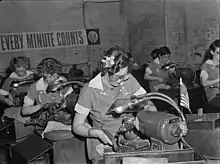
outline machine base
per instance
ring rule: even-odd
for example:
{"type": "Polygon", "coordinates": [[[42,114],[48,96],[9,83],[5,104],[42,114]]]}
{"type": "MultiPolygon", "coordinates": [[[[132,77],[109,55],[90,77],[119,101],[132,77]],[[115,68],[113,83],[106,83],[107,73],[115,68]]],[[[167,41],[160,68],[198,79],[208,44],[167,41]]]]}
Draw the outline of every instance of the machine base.
{"type": "Polygon", "coordinates": [[[197,114],[190,114],[186,115],[187,121],[188,132],[185,139],[190,146],[194,148],[205,157],[209,159],[220,159],[220,147],[219,143],[220,137],[220,113],[207,113],[202,116],[198,117],[197,114]]]}

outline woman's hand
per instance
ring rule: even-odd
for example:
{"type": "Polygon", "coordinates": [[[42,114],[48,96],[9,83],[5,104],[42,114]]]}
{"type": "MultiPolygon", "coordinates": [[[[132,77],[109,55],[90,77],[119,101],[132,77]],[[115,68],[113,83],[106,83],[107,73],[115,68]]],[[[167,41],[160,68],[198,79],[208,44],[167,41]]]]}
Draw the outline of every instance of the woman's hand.
{"type": "Polygon", "coordinates": [[[171,86],[170,85],[166,85],[165,88],[166,90],[167,88],[167,90],[171,88],[171,86]]]}
{"type": "Polygon", "coordinates": [[[3,101],[9,106],[14,106],[14,101],[8,98],[7,98],[3,101]]]}
{"type": "Polygon", "coordinates": [[[144,106],[144,110],[149,111],[156,112],[157,110],[156,106],[154,105],[152,101],[148,101],[148,104],[144,106]]]}
{"type": "Polygon", "coordinates": [[[93,131],[92,129],[90,133],[92,134],[90,135],[100,139],[104,144],[106,144],[113,145],[111,141],[107,135],[101,130],[97,129],[93,129],[93,131]]]}
{"type": "Polygon", "coordinates": [[[160,83],[165,83],[165,80],[163,78],[159,77],[157,77],[157,81],[162,82],[160,83]]]}
{"type": "Polygon", "coordinates": [[[9,100],[14,101],[13,97],[11,93],[9,93],[8,98],[9,100]]]}
{"type": "Polygon", "coordinates": [[[171,88],[170,85],[167,85],[163,83],[162,83],[160,84],[159,84],[155,86],[154,87],[154,88],[157,92],[159,89],[163,89],[167,90],[171,88]]]}
{"type": "Polygon", "coordinates": [[[188,132],[188,130],[187,126],[185,122],[181,122],[180,121],[179,126],[182,131],[181,135],[183,136],[187,134],[186,133],[188,132]]]}

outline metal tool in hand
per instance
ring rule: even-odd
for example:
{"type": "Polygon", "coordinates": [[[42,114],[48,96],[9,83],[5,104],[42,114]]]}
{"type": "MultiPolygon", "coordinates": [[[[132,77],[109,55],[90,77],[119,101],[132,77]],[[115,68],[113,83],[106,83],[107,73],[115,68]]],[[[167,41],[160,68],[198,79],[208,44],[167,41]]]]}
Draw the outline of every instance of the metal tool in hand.
{"type": "Polygon", "coordinates": [[[176,64],[174,63],[166,63],[168,64],[163,64],[165,65],[161,66],[161,69],[167,71],[167,70],[175,68],[176,64]]]}
{"type": "Polygon", "coordinates": [[[210,88],[220,88],[220,85],[212,85],[210,86],[208,87],[210,88]]]}
{"type": "Polygon", "coordinates": [[[13,88],[17,88],[21,86],[33,84],[32,83],[36,81],[32,80],[26,80],[24,81],[13,81],[12,80],[11,85],[13,88]]]}

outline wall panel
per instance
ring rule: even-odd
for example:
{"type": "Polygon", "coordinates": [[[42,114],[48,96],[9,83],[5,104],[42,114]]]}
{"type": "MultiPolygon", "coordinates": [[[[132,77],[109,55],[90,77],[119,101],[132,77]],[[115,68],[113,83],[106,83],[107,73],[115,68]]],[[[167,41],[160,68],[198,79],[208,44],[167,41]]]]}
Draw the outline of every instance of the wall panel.
{"type": "Polygon", "coordinates": [[[86,2],[84,6],[85,14],[85,20],[86,28],[99,28],[101,43],[100,45],[90,46],[91,50],[92,62],[93,66],[91,67],[96,67],[96,64],[100,59],[104,52],[105,51],[109,48],[116,45],[121,46],[128,50],[128,40],[127,21],[126,4],[122,1],[109,1],[111,2],[96,3],[90,2],[86,2]]]}
{"type": "Polygon", "coordinates": [[[188,0],[187,3],[186,13],[187,17],[187,36],[188,50],[188,54],[189,62],[196,66],[197,64],[197,66],[201,63],[204,53],[212,41],[213,41],[220,38],[219,28],[220,28],[219,24],[220,22],[220,1],[218,0],[188,0]],[[202,56],[195,55],[195,52],[200,53],[202,56]]]}
{"type": "MultiPolygon", "coordinates": [[[[66,0],[64,1],[16,1],[0,2],[0,21],[2,22],[0,28],[0,33],[21,32],[37,32],[60,31],[82,29],[84,28],[83,7],[81,0],[74,1],[66,0]]],[[[85,46],[81,47],[63,48],[41,50],[37,50],[22,52],[18,52],[0,53],[0,72],[4,72],[9,64],[9,60],[13,57],[23,55],[30,57],[32,62],[32,66],[34,69],[41,60],[46,57],[53,57],[59,59],[63,64],[67,65],[75,63],[83,63],[88,62],[88,48],[85,46]]]]}
{"type": "Polygon", "coordinates": [[[165,34],[165,30],[164,3],[162,0],[129,0],[127,1],[128,5],[127,10],[128,15],[127,17],[128,21],[129,37],[129,42],[130,50],[132,54],[137,61],[142,64],[148,60],[149,56],[149,54],[153,49],[166,44],[165,34]]]}

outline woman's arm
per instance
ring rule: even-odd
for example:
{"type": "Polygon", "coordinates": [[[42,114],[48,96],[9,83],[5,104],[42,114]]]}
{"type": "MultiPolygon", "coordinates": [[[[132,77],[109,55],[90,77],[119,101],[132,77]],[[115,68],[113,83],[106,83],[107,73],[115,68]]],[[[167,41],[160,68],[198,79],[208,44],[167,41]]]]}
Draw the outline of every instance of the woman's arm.
{"type": "Polygon", "coordinates": [[[87,116],[79,113],[77,112],[76,111],[73,123],[73,129],[74,133],[75,133],[81,136],[85,137],[89,137],[88,132],[88,131],[91,127],[87,122],[86,124],[86,120],[87,116]]]}
{"type": "Polygon", "coordinates": [[[40,96],[39,95],[36,90],[36,86],[37,85],[33,84],[29,87],[29,89],[26,96],[25,95],[23,106],[21,110],[21,114],[24,115],[24,116],[33,114],[38,111],[43,107],[43,104],[35,105],[34,105],[36,101],[36,98],[40,96]]]}
{"type": "Polygon", "coordinates": [[[147,105],[144,106],[144,109],[148,111],[156,112],[157,110],[156,106],[154,105],[152,101],[149,100],[147,105]]]}
{"type": "Polygon", "coordinates": [[[87,86],[89,85],[87,83],[81,90],[79,98],[77,103],[75,106],[74,111],[76,112],[74,118],[72,128],[73,126],[73,132],[81,136],[95,138],[99,138],[104,144],[108,144],[112,145],[112,143],[110,140],[104,133],[101,129],[93,128],[87,123],[86,122],[87,117],[93,107],[92,104],[91,95],[93,90],[87,86]]]}
{"type": "Polygon", "coordinates": [[[219,83],[220,79],[218,78],[214,80],[208,80],[209,75],[208,74],[205,70],[202,70],[200,75],[201,83],[204,87],[206,87],[217,84],[219,83]]]}
{"type": "Polygon", "coordinates": [[[156,80],[161,82],[165,81],[161,78],[156,76],[152,76],[150,72],[149,71],[152,71],[150,70],[148,71],[148,68],[146,68],[145,75],[144,74],[144,79],[149,80],[156,80]]]}
{"type": "Polygon", "coordinates": [[[149,73],[145,72],[144,78],[147,80],[158,80],[159,78],[155,76],[151,76],[149,73]]]}
{"type": "Polygon", "coordinates": [[[103,143],[112,145],[112,143],[110,139],[106,136],[102,130],[93,128],[88,124],[86,122],[87,115],[79,114],[81,113],[76,112],[73,123],[73,132],[81,136],[85,137],[96,138],[100,139],[103,143]]]}
{"type": "Polygon", "coordinates": [[[10,106],[14,106],[14,100],[12,99],[12,95],[9,93],[7,96],[7,97],[3,95],[0,94],[0,102],[6,103],[6,104],[10,106]]]}
{"type": "MultiPolygon", "coordinates": [[[[146,90],[142,87],[136,79],[132,76],[131,81],[132,79],[132,83],[134,86],[134,91],[133,96],[137,96],[141,95],[146,94],[146,90]]],[[[153,111],[157,111],[157,109],[155,105],[154,105],[152,101],[148,100],[145,106],[144,107],[145,110],[153,111]]]]}
{"type": "Polygon", "coordinates": [[[36,105],[31,105],[26,103],[25,102],[21,111],[22,115],[26,116],[29,115],[33,114],[40,110],[43,106],[42,104],[36,105]]]}
{"type": "Polygon", "coordinates": [[[9,105],[9,106],[13,106],[14,104],[12,96],[10,92],[11,88],[11,87],[10,85],[13,80],[13,79],[9,77],[9,78],[6,79],[3,84],[1,89],[0,90],[0,101],[9,105]]]}

